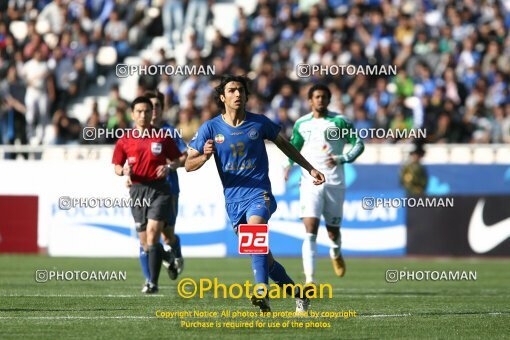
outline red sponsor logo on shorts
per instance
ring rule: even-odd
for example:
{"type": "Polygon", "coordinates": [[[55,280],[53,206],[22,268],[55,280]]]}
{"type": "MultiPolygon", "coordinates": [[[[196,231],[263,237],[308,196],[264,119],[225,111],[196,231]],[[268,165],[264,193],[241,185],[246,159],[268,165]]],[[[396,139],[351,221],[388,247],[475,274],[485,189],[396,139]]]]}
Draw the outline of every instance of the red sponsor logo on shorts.
{"type": "Polygon", "coordinates": [[[239,254],[268,254],[269,250],[268,225],[266,224],[240,224],[238,230],[239,250],[239,254]]]}

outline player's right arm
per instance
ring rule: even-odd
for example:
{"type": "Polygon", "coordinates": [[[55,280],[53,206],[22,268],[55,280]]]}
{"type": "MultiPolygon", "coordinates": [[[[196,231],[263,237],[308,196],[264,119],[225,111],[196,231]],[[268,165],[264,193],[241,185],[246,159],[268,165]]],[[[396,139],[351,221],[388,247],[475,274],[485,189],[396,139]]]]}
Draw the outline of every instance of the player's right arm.
{"type": "Polygon", "coordinates": [[[287,156],[302,167],[309,172],[309,173],[314,179],[314,185],[320,185],[325,182],[325,178],[323,174],[319,171],[314,168],[295,148],[282,134],[279,134],[273,141],[278,148],[287,156]]]}
{"type": "Polygon", "coordinates": [[[115,164],[115,174],[119,176],[130,176],[132,172],[131,168],[133,167],[131,165],[127,165],[123,166],[118,164],[115,164]]]}
{"type": "Polygon", "coordinates": [[[200,128],[189,144],[189,149],[187,158],[184,166],[187,172],[199,170],[211,156],[214,152],[214,141],[210,138],[211,134],[208,127],[208,123],[204,123],[200,128]]]}
{"type": "Polygon", "coordinates": [[[185,168],[187,172],[195,171],[201,168],[214,152],[214,144],[213,140],[207,140],[203,148],[203,154],[196,150],[190,147],[188,152],[188,156],[185,163],[185,168]]]}
{"type": "Polygon", "coordinates": [[[130,176],[131,174],[131,170],[132,166],[128,165],[124,166],[125,161],[126,163],[127,156],[124,147],[123,140],[119,139],[116,144],[113,155],[112,160],[113,165],[114,163],[114,170],[116,175],[121,176],[125,175],[126,176],[130,176]]]}

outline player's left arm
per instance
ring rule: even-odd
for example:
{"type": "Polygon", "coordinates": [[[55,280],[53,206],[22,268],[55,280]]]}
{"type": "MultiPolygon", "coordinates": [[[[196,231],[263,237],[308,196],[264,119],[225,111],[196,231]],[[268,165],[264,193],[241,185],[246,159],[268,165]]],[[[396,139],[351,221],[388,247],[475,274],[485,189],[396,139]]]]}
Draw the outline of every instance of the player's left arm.
{"type": "Polygon", "coordinates": [[[323,184],[325,181],[325,176],[320,172],[313,167],[301,154],[285,137],[285,136],[280,133],[273,141],[278,148],[288,157],[293,161],[298,164],[309,172],[312,177],[314,177],[314,184],[317,185],[323,184]]]}
{"type": "Polygon", "coordinates": [[[339,155],[330,155],[330,158],[328,159],[328,163],[334,163],[333,166],[337,164],[350,163],[354,161],[363,153],[364,149],[364,144],[362,140],[358,135],[351,122],[343,118],[340,123],[337,123],[337,127],[341,129],[347,131],[347,135],[346,139],[351,145],[351,149],[346,153],[339,155]]]}

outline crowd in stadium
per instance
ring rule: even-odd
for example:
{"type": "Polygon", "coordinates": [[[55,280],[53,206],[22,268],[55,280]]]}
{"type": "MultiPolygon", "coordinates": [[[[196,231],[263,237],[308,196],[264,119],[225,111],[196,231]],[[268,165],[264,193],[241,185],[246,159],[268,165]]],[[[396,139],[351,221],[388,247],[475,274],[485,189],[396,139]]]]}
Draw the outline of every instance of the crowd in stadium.
{"type": "MultiPolygon", "coordinates": [[[[211,35],[204,34],[213,22],[212,0],[141,2],[135,7],[126,1],[112,0],[53,1],[3,0],[0,5],[0,144],[42,142],[46,124],[52,124],[55,129],[55,144],[85,143],[80,133],[84,126],[119,128],[131,126],[128,102],[120,97],[118,85],[112,86],[107,112],[100,112],[96,103],[87,121],[78,121],[69,110],[71,101],[80,98],[89,86],[94,86],[101,69],[95,59],[101,46],[112,46],[116,49],[118,63],[128,56],[137,54],[155,34],[167,37],[168,49],[154,52],[154,59],[143,62],[175,64],[173,49],[178,46],[184,47],[187,65],[214,65],[217,76],[225,73],[246,74],[252,81],[248,110],[266,115],[283,127],[289,137],[296,119],[308,112],[307,89],[315,82],[326,82],[334,95],[329,109],[351,118],[356,128],[404,129],[426,128],[428,143],[510,143],[510,95],[507,85],[510,79],[510,3],[506,1],[463,1],[313,0],[259,1],[254,12],[248,16],[239,8],[233,35],[223,37],[218,29],[211,35]],[[398,71],[396,76],[337,75],[333,76],[315,74],[307,79],[296,76],[297,65],[304,63],[319,65],[395,65],[398,71]],[[160,5],[159,29],[148,29],[147,8],[160,5]],[[17,23],[26,22],[26,35],[19,34],[17,23]]],[[[183,131],[184,140],[190,140],[200,124],[220,112],[213,99],[213,89],[218,79],[198,76],[184,77],[140,76],[138,93],[156,88],[165,94],[165,118],[183,131]]],[[[366,142],[399,142],[395,140],[372,140],[366,142]]],[[[93,143],[114,143],[105,139],[93,143]]]]}

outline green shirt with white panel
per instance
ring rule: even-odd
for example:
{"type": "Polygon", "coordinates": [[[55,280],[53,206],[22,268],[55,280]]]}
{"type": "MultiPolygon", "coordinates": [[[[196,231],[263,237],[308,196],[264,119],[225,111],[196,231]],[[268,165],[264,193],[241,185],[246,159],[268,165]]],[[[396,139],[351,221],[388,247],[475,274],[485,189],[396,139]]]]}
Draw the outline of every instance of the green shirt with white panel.
{"type": "MultiPolygon", "coordinates": [[[[294,146],[314,167],[325,175],[326,179],[326,185],[334,185],[345,186],[343,163],[352,163],[364,150],[364,143],[357,135],[353,125],[346,117],[333,112],[328,111],[324,117],[314,118],[312,112],[305,115],[296,121],[293,130],[293,134],[290,141],[294,146]],[[330,155],[337,161],[337,166],[330,168],[325,164],[330,155]],[[349,143],[351,147],[347,153],[344,153],[344,146],[349,143]]],[[[308,179],[309,175],[306,170],[302,169],[302,176],[308,179]]],[[[289,159],[291,166],[294,162],[289,159]]]]}

